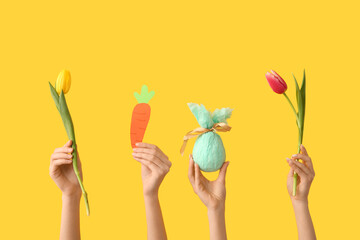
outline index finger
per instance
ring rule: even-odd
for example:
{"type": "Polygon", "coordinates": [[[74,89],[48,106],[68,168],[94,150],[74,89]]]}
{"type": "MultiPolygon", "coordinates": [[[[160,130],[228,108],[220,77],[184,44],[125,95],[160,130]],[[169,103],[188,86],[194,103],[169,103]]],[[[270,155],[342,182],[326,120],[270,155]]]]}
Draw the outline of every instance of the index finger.
{"type": "Polygon", "coordinates": [[[194,163],[192,156],[191,154],[189,157],[189,162],[188,177],[191,184],[193,185],[194,183],[195,178],[194,163]]]}
{"type": "Polygon", "coordinates": [[[302,154],[296,154],[291,157],[294,159],[299,159],[303,160],[305,164],[310,170],[314,171],[313,166],[311,159],[308,155],[302,154]]]}
{"type": "Polygon", "coordinates": [[[54,153],[72,153],[73,149],[71,148],[72,144],[72,140],[68,140],[66,144],[63,147],[57,148],[54,150],[54,153]]]}
{"type": "Polygon", "coordinates": [[[155,145],[147,143],[139,142],[140,143],[136,143],[136,147],[140,148],[144,148],[151,149],[155,150],[161,154],[165,157],[167,157],[162,151],[160,148],[155,145]]]}
{"type": "Polygon", "coordinates": [[[68,140],[68,142],[62,147],[71,147],[72,145],[72,140],[68,140]]]}
{"type": "Polygon", "coordinates": [[[69,153],[69,154],[73,152],[73,147],[72,149],[70,145],[70,147],[64,146],[65,147],[56,148],[54,151],[54,153],[69,153]]]}
{"type": "Polygon", "coordinates": [[[143,148],[156,149],[156,146],[152,144],[141,142],[139,142],[135,144],[137,148],[138,147],[143,148]]]}
{"type": "Polygon", "coordinates": [[[162,153],[158,151],[153,149],[143,148],[135,148],[133,149],[134,153],[143,153],[154,156],[158,158],[164,163],[169,166],[171,166],[171,162],[168,160],[167,156],[166,156],[162,153]]]}

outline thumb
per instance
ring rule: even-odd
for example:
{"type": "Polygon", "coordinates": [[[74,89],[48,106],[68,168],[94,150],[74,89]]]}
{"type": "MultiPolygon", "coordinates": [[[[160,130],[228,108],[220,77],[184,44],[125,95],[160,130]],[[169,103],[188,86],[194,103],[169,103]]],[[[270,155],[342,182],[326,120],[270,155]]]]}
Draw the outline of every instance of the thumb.
{"type": "Polygon", "coordinates": [[[68,140],[68,142],[63,146],[66,147],[71,147],[72,145],[72,140],[68,140]]]}
{"type": "Polygon", "coordinates": [[[225,181],[226,174],[229,163],[230,162],[225,162],[220,169],[220,170],[218,178],[220,181],[225,181]]]}

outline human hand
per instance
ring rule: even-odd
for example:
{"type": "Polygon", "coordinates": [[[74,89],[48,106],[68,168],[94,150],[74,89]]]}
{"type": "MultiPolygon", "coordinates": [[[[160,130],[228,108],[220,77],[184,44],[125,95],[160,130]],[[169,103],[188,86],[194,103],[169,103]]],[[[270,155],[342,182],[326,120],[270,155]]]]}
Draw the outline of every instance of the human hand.
{"type": "Polygon", "coordinates": [[[136,143],[136,148],[133,149],[133,158],[137,161],[141,163],[141,171],[143,186],[143,191],[145,196],[150,196],[157,195],[160,185],[166,175],[169,171],[172,164],[169,160],[167,156],[156,146],[151,144],[145,143],[136,143]]]}
{"type": "Polygon", "coordinates": [[[291,159],[287,158],[287,161],[290,167],[290,171],[288,175],[287,182],[287,188],[290,196],[293,202],[296,201],[307,202],[309,192],[311,184],[315,176],[315,174],[313,166],[312,161],[303,145],[300,146],[301,154],[297,154],[293,155],[291,159]],[[298,174],[297,185],[296,196],[292,196],[293,186],[293,181],[294,181],[293,177],[294,171],[298,174]],[[295,160],[299,159],[303,161],[303,163],[295,160]]]}
{"type": "Polygon", "coordinates": [[[205,205],[209,210],[215,210],[219,208],[224,208],[225,206],[226,191],[225,184],[225,179],[227,168],[230,162],[225,162],[221,168],[219,172],[218,178],[214,181],[210,181],[203,176],[198,165],[194,163],[192,155],[190,155],[188,177],[195,193],[198,195],[200,199],[205,205]]]}
{"type": "MultiPolygon", "coordinates": [[[[72,161],[72,154],[73,150],[72,146],[72,142],[70,139],[63,147],[55,149],[54,153],[51,155],[49,172],[51,177],[56,184],[60,189],[65,196],[75,196],[80,198],[82,192],[73,168],[72,161]]],[[[80,159],[77,152],[78,166],[78,170],[82,179],[82,171],[80,159]]]]}

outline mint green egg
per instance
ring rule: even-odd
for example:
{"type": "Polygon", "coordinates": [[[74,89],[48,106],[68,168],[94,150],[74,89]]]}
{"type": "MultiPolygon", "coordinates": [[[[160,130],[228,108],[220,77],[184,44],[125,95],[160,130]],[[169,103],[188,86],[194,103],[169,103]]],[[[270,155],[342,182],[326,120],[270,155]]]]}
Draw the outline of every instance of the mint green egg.
{"type": "Polygon", "coordinates": [[[212,132],[208,132],[199,136],[196,141],[193,150],[193,156],[194,162],[198,164],[201,170],[207,172],[213,172],[219,170],[225,161],[226,157],[224,146],[221,137],[216,133],[212,132]]]}
{"type": "MultiPolygon", "coordinates": [[[[219,170],[222,166],[225,161],[226,157],[224,146],[221,137],[217,133],[213,131],[209,131],[198,136],[193,149],[193,156],[194,162],[198,164],[201,170],[207,172],[213,172],[219,170]]],[[[206,109],[203,104],[188,103],[188,106],[198,122],[201,128],[212,130],[213,126],[217,123],[227,123],[227,119],[231,117],[233,109],[227,108],[216,109],[216,110],[212,112],[206,109]]]]}

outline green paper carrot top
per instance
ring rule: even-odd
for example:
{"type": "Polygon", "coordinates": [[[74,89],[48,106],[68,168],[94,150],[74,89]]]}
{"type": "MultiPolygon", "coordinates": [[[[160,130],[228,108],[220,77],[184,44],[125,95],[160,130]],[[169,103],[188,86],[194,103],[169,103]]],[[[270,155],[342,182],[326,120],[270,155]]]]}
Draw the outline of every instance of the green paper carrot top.
{"type": "Polygon", "coordinates": [[[148,87],[145,85],[142,86],[141,94],[136,93],[135,91],[134,95],[138,102],[138,104],[134,107],[132,115],[131,125],[130,132],[131,142],[132,148],[136,148],[135,144],[139,142],[142,142],[148,123],[150,118],[151,109],[149,104],[147,103],[151,100],[155,93],[154,91],[148,92],[148,87]]]}

